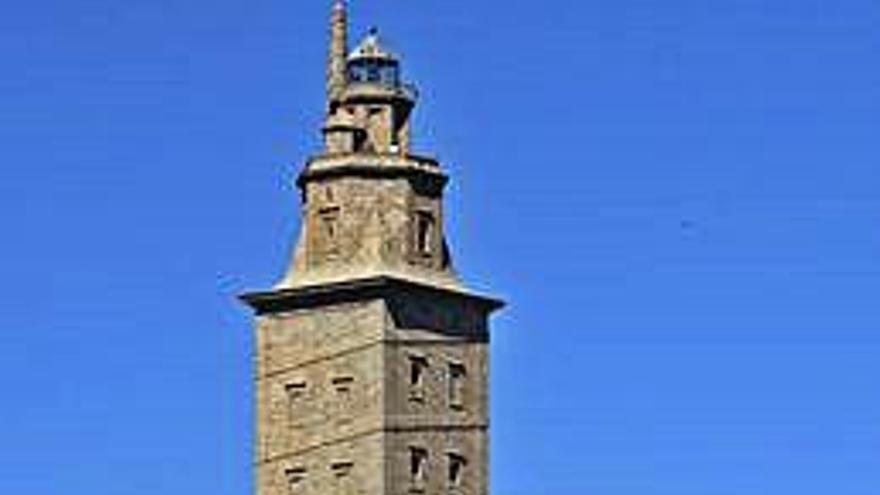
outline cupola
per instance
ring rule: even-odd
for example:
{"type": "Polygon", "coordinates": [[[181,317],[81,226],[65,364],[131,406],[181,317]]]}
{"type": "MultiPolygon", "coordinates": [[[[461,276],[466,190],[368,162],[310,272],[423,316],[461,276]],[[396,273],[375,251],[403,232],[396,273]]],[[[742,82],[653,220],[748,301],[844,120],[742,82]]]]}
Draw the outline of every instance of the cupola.
{"type": "Polygon", "coordinates": [[[371,29],[353,51],[345,55],[346,29],[344,5],[335,9],[331,30],[333,34],[328,69],[329,79],[328,115],[324,130],[326,152],[331,155],[368,154],[406,156],[410,151],[410,116],[416,101],[416,92],[413,86],[402,82],[400,59],[383,44],[376,29],[371,29]]]}
{"type": "Polygon", "coordinates": [[[355,50],[349,54],[347,62],[348,84],[378,84],[395,88],[400,86],[400,66],[399,59],[391,52],[384,47],[375,28],[373,28],[355,50]]]}

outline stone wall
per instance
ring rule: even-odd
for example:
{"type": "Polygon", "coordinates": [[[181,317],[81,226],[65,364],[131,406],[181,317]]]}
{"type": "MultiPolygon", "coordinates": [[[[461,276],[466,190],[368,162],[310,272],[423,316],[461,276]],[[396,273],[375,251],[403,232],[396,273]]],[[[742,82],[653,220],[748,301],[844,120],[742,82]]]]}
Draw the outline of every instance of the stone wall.
{"type": "Polygon", "coordinates": [[[383,416],[383,329],[386,318],[383,301],[372,301],[334,305],[263,316],[257,325],[258,357],[257,452],[259,495],[272,495],[341,493],[348,494],[382,494],[383,448],[382,436],[383,416]]]}
{"type": "Polygon", "coordinates": [[[488,474],[488,354],[487,311],[463,295],[452,296],[426,287],[418,292],[399,290],[353,302],[320,304],[307,308],[263,314],[257,324],[258,449],[257,460],[259,495],[283,495],[444,493],[486,495],[488,474]]]}

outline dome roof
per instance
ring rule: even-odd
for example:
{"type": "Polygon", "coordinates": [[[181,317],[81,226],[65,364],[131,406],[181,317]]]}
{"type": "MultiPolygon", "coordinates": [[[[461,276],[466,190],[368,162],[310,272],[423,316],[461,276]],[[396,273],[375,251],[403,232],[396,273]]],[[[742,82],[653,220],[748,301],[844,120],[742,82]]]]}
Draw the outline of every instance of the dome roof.
{"type": "Polygon", "coordinates": [[[367,59],[397,61],[397,56],[383,46],[377,31],[374,27],[354,50],[349,54],[348,59],[350,61],[362,59],[367,59]]]}

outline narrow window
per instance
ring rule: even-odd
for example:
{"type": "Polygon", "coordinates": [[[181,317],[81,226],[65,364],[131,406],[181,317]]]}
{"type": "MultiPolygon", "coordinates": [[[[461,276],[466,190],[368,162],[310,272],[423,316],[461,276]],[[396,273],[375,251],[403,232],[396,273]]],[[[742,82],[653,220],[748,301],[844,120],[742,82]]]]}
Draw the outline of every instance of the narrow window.
{"type": "Polygon", "coordinates": [[[400,130],[399,113],[392,111],[392,126],[390,138],[390,150],[394,153],[399,151],[400,138],[399,136],[400,130]]]}
{"type": "Polygon", "coordinates": [[[354,463],[349,461],[344,461],[331,464],[331,470],[335,478],[347,478],[350,474],[353,467],[354,463]]]}
{"type": "Polygon", "coordinates": [[[449,406],[454,409],[463,409],[465,400],[465,388],[467,372],[465,366],[459,363],[450,363],[448,370],[448,396],[449,406]]]}
{"type": "Polygon", "coordinates": [[[285,470],[285,478],[287,485],[290,494],[294,494],[301,493],[307,472],[304,467],[293,467],[285,470]]]}
{"type": "Polygon", "coordinates": [[[345,394],[351,391],[352,386],[355,380],[353,376],[342,376],[331,379],[331,382],[334,388],[337,392],[341,394],[345,394]]]}
{"type": "Polygon", "coordinates": [[[428,458],[428,452],[426,449],[419,447],[410,447],[410,470],[411,482],[415,487],[419,487],[424,484],[426,477],[426,466],[428,458]]]}
{"type": "Polygon", "coordinates": [[[447,481],[450,487],[459,487],[462,483],[464,469],[467,464],[466,458],[457,453],[447,453],[448,461],[447,481]]]}
{"type": "Polygon", "coordinates": [[[354,152],[362,152],[366,151],[368,142],[367,141],[368,136],[363,130],[359,130],[354,132],[354,152]]]}
{"type": "Polygon", "coordinates": [[[287,397],[289,405],[293,405],[298,401],[305,395],[306,389],[306,382],[302,381],[295,382],[290,382],[285,385],[285,393],[287,397]]]}
{"type": "Polygon", "coordinates": [[[426,365],[425,361],[427,361],[422,357],[414,357],[416,356],[410,358],[410,386],[419,386],[422,384],[423,376],[423,371],[426,365]]]}
{"type": "Polygon", "coordinates": [[[319,214],[319,227],[321,232],[320,236],[324,251],[330,255],[335,254],[338,250],[339,224],[339,207],[332,206],[320,209],[319,214]]]}
{"type": "Polygon", "coordinates": [[[336,219],[335,215],[328,215],[323,215],[322,220],[323,220],[326,237],[328,241],[333,242],[336,237],[336,223],[337,219],[336,219]]]}
{"type": "Polygon", "coordinates": [[[426,256],[430,256],[432,252],[434,223],[434,218],[432,214],[424,211],[419,211],[416,216],[416,245],[418,253],[426,256]]]}
{"type": "Polygon", "coordinates": [[[428,360],[423,356],[410,356],[409,363],[409,370],[410,400],[420,402],[424,401],[424,376],[428,367],[428,360]]]}

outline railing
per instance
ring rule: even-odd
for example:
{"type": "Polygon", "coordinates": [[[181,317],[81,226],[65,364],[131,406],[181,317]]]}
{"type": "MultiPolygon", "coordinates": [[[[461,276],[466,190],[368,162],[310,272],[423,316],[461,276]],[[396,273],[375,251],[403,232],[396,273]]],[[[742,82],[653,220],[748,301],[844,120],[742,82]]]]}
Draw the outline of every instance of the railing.
{"type": "Polygon", "coordinates": [[[357,89],[361,88],[374,90],[374,92],[378,92],[382,90],[389,90],[400,94],[410,100],[418,100],[418,89],[414,84],[406,83],[391,84],[380,82],[356,82],[350,81],[348,84],[349,88],[357,89]]]}

